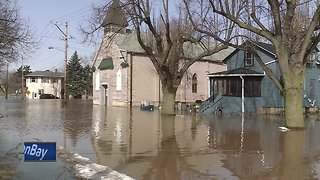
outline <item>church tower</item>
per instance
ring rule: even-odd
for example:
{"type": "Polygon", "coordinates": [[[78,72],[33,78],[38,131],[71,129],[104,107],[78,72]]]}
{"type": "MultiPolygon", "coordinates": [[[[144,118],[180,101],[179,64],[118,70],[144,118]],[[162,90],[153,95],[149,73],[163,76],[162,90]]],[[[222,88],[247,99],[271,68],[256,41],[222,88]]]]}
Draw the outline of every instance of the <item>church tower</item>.
{"type": "Polygon", "coordinates": [[[127,19],[126,17],[123,9],[120,5],[120,0],[113,0],[113,1],[111,5],[108,9],[107,13],[103,21],[102,26],[103,28],[104,26],[104,32],[105,34],[110,33],[120,33],[122,34],[126,33],[126,28],[128,25],[127,19]]]}

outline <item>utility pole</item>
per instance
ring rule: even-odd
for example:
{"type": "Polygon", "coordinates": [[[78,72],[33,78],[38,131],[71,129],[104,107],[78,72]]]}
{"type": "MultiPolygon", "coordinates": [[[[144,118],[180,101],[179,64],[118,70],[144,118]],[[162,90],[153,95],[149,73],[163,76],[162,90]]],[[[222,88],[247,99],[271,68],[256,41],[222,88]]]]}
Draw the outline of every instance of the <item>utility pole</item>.
{"type": "Polygon", "coordinates": [[[6,76],[5,90],[5,98],[8,99],[8,88],[9,84],[8,86],[9,81],[8,70],[9,65],[7,62],[6,76]]]}
{"type": "Polygon", "coordinates": [[[65,45],[64,54],[65,52],[64,67],[64,99],[66,100],[68,97],[67,92],[68,94],[67,89],[67,61],[68,45],[68,24],[66,21],[65,26],[65,32],[63,32],[61,28],[56,24],[55,25],[64,36],[65,45]]]}
{"type": "Polygon", "coordinates": [[[25,94],[24,91],[25,91],[24,88],[25,90],[24,86],[25,88],[24,77],[24,70],[23,59],[22,61],[21,71],[22,85],[22,90],[21,91],[22,95],[22,99],[24,99],[25,94]]]}

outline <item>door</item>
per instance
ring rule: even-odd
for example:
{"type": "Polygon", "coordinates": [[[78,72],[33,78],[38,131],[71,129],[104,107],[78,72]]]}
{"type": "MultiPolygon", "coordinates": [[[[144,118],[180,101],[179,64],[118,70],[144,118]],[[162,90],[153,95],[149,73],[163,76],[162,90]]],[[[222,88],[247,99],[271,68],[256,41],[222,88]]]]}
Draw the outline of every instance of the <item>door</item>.
{"type": "Polygon", "coordinates": [[[108,85],[106,84],[101,85],[103,86],[104,90],[103,96],[102,97],[103,103],[106,107],[108,104],[108,85]]]}

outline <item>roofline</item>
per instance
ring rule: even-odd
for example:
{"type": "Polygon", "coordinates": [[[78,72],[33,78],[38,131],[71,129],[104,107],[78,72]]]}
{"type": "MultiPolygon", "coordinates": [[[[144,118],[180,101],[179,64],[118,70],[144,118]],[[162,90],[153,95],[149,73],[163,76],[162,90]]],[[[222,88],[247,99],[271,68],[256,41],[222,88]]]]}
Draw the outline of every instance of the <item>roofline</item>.
{"type": "Polygon", "coordinates": [[[63,75],[61,76],[59,75],[55,76],[41,75],[25,75],[25,77],[63,77],[61,78],[65,77],[63,75]]]}
{"type": "Polygon", "coordinates": [[[222,63],[224,63],[230,59],[230,57],[231,57],[239,51],[241,50],[239,48],[235,48],[235,50],[230,53],[227,57],[222,60],[222,63]]]}
{"type": "MultiPolygon", "coordinates": [[[[61,75],[56,74],[58,75],[52,75],[38,74],[31,74],[33,73],[25,75],[25,77],[64,77],[64,76],[63,72],[61,75]]],[[[59,73],[61,73],[60,71],[59,73]]]]}
{"type": "Polygon", "coordinates": [[[208,77],[235,77],[246,76],[244,77],[253,76],[261,76],[261,77],[266,75],[262,74],[219,74],[217,75],[208,75],[208,77]]]}
{"type": "Polygon", "coordinates": [[[92,65],[92,67],[95,66],[98,56],[98,55],[100,52],[102,48],[102,44],[104,39],[104,37],[103,37],[100,44],[99,43],[99,47],[95,54],[92,65]]]}
{"type": "Polygon", "coordinates": [[[274,58],[276,58],[276,54],[270,51],[265,48],[264,48],[258,44],[256,44],[259,48],[274,56],[274,58]]]}
{"type": "Polygon", "coordinates": [[[258,50],[259,48],[261,52],[262,52],[266,55],[274,59],[277,59],[276,55],[273,53],[262,47],[258,45],[257,44],[258,50]]]}
{"type": "MultiPolygon", "coordinates": [[[[205,58],[203,58],[196,61],[197,62],[207,62],[220,65],[227,65],[222,62],[223,61],[216,60],[212,60],[205,58]]],[[[129,54],[130,54],[134,56],[138,55],[142,56],[149,57],[147,53],[143,52],[131,51],[126,51],[128,55],[129,54]]],[[[122,50],[124,49],[120,49],[118,50],[122,50]]]]}
{"type": "MultiPolygon", "coordinates": [[[[272,58],[276,59],[276,54],[275,54],[259,45],[259,44],[254,43],[258,48],[262,50],[262,52],[263,52],[267,55],[271,56],[272,58]]],[[[229,57],[231,57],[239,51],[241,51],[239,50],[245,51],[239,48],[235,48],[235,50],[228,55],[222,62],[224,63],[228,60],[231,58],[229,57]]]]}
{"type": "MultiPolygon", "coordinates": [[[[148,56],[148,54],[144,52],[132,51],[128,51],[124,50],[128,53],[127,54],[135,55],[148,56]]],[[[123,50],[122,48],[121,50],[123,50]]]]}
{"type": "Polygon", "coordinates": [[[265,76],[265,73],[261,74],[219,74],[211,75],[209,74],[206,76],[211,77],[238,77],[242,76],[247,77],[251,76],[260,77],[258,76],[262,77],[265,76]]]}
{"type": "Polygon", "coordinates": [[[274,60],[264,63],[266,65],[272,64],[277,62],[279,60],[274,60]]]}

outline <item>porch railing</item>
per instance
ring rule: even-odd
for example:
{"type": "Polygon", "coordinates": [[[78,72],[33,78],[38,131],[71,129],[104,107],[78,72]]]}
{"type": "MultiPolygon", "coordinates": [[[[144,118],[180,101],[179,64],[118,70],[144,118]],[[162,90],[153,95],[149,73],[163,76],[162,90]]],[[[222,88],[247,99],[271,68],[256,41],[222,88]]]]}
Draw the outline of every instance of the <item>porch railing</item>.
{"type": "Polygon", "coordinates": [[[211,96],[200,105],[199,109],[201,113],[202,113],[208,110],[208,109],[212,109],[212,113],[213,112],[219,109],[220,108],[222,108],[221,99],[224,97],[219,93],[215,93],[215,94],[211,96]]]}

